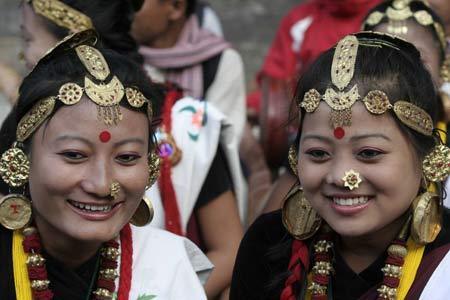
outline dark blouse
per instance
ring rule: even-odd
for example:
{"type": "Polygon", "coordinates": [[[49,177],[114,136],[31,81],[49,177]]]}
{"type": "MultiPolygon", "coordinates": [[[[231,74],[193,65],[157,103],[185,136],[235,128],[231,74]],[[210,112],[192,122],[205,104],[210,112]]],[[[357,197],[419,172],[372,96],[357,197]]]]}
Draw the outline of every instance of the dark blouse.
{"type": "MultiPolygon", "coordinates": [[[[292,238],[285,229],[281,220],[281,210],[260,216],[248,230],[240,246],[233,273],[231,288],[230,300],[279,300],[281,292],[288,274],[288,265],[291,253],[292,238]]],[[[377,290],[383,278],[381,269],[384,265],[386,254],[381,255],[378,259],[362,272],[356,273],[349,267],[339,253],[335,251],[333,265],[335,269],[335,274],[332,278],[332,299],[344,300],[361,299],[377,299],[377,290]]],[[[450,213],[446,208],[444,215],[442,229],[436,240],[432,243],[426,246],[425,251],[414,282],[408,294],[406,299],[418,299],[428,280],[439,263],[450,248],[450,213]]],[[[302,290],[299,285],[298,290],[302,290]]]]}
{"type": "MultiPolygon", "coordinates": [[[[71,269],[67,267],[62,263],[45,253],[44,254],[48,276],[50,283],[50,288],[54,294],[54,300],[83,300],[93,298],[88,296],[96,287],[97,272],[99,255],[98,254],[76,269],[71,269]]],[[[0,255],[1,259],[0,270],[0,299],[5,300],[16,300],[15,288],[13,275],[12,254],[12,232],[0,226],[0,255]]]]}

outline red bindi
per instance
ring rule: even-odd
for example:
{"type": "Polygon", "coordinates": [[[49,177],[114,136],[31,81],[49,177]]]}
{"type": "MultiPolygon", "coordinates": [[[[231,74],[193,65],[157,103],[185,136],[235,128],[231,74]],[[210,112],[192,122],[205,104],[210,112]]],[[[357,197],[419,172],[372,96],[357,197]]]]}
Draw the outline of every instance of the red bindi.
{"type": "Polygon", "coordinates": [[[345,131],[342,127],[338,127],[334,129],[334,134],[335,138],[340,139],[342,139],[345,135],[345,131]]]}
{"type": "Polygon", "coordinates": [[[102,131],[99,136],[100,141],[104,143],[107,143],[111,138],[111,134],[107,131],[102,131]]]}

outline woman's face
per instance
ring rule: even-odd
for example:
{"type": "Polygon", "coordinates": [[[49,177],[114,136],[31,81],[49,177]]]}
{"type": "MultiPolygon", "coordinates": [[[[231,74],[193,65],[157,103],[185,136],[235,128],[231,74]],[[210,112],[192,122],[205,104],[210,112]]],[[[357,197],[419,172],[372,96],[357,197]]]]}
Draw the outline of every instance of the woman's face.
{"type": "Polygon", "coordinates": [[[91,101],[84,99],[77,104],[60,108],[50,120],[39,128],[32,138],[30,178],[29,182],[35,220],[42,235],[46,234],[51,236],[56,233],[64,238],[82,241],[98,241],[103,242],[114,238],[134,214],[143,195],[147,183],[148,173],[147,157],[149,138],[148,120],[145,114],[120,107],[124,119],[116,126],[106,127],[102,121],[97,120],[97,109],[91,101]],[[110,195],[110,187],[113,182],[120,183],[120,190],[115,200],[110,195]]]}
{"type": "Polygon", "coordinates": [[[421,178],[421,173],[419,161],[409,140],[401,131],[391,115],[387,113],[382,115],[376,116],[369,113],[362,103],[356,103],[352,109],[352,125],[345,128],[345,136],[341,139],[334,138],[333,130],[329,124],[331,110],[329,106],[322,102],[314,113],[305,113],[299,148],[299,162],[298,169],[299,179],[304,189],[305,196],[314,208],[335,231],[342,236],[356,237],[374,233],[386,227],[405,213],[418,192],[421,178]],[[345,173],[352,169],[359,173],[362,180],[358,188],[351,190],[345,187],[343,179],[345,173]]]}
{"type": "Polygon", "coordinates": [[[58,42],[58,39],[48,31],[43,22],[41,17],[36,15],[30,5],[25,3],[22,7],[22,16],[21,31],[23,42],[23,51],[26,64],[29,69],[32,69],[37,63],[42,56],[58,42]]]}
{"type": "MultiPolygon", "coordinates": [[[[417,22],[408,19],[405,24],[407,26],[408,30],[406,34],[395,34],[406,40],[415,46],[420,52],[424,64],[427,68],[431,76],[436,87],[441,85],[440,73],[441,63],[441,47],[439,43],[433,35],[430,29],[418,24],[417,22]]],[[[374,29],[379,32],[389,33],[387,23],[382,23],[374,29]]]]}

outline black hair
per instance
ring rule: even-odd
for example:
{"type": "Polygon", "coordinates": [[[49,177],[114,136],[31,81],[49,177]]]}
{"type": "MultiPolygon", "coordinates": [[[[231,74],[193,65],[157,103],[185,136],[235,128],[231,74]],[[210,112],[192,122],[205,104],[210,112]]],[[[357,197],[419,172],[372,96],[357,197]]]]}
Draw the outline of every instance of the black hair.
{"type": "MultiPolygon", "coordinates": [[[[40,100],[48,97],[57,95],[61,86],[66,83],[72,82],[84,87],[84,79],[87,73],[86,69],[78,57],[74,49],[72,49],[49,59],[41,60],[34,69],[23,81],[19,89],[19,97],[16,104],[4,122],[0,130],[0,153],[4,153],[9,148],[10,148],[16,139],[16,132],[18,121],[40,100]]],[[[153,115],[159,115],[164,96],[164,90],[163,86],[152,82],[139,65],[125,57],[111,50],[103,49],[99,49],[104,56],[109,66],[111,73],[110,78],[113,75],[117,76],[122,83],[124,87],[133,87],[139,90],[145,97],[151,101],[153,111],[153,115]]],[[[128,101],[121,100],[120,105],[147,114],[147,104],[140,108],[134,108],[130,106],[128,101]]],[[[7,194],[9,187],[0,179],[0,193],[7,194]]],[[[64,105],[60,101],[56,101],[55,109],[53,110],[53,114],[64,105]]],[[[150,138],[149,150],[155,147],[153,138],[150,138]]],[[[31,137],[25,143],[25,149],[29,148],[31,137]]],[[[153,136],[153,125],[149,123],[151,136],[153,136]]]]}
{"type": "MultiPolygon", "coordinates": [[[[413,14],[414,13],[420,11],[425,11],[431,15],[434,22],[440,24],[442,29],[444,28],[444,24],[441,19],[428,5],[421,1],[414,0],[408,4],[413,14]]],[[[445,49],[444,49],[438,33],[436,29],[433,24],[425,26],[418,24],[414,18],[414,22],[419,26],[426,27],[432,35],[439,49],[440,61],[442,65],[445,58],[445,49]]],[[[385,13],[387,9],[393,5],[394,0],[383,1],[383,2],[376,6],[369,12],[367,16],[374,12],[380,12],[385,13]]],[[[364,22],[363,30],[376,31],[376,29],[380,24],[387,23],[389,20],[386,14],[379,23],[375,25],[369,25],[364,22]]]]}
{"type": "MultiPolygon", "coordinates": [[[[131,35],[130,32],[135,10],[140,8],[140,5],[137,1],[125,0],[59,0],[74,9],[82,13],[90,18],[93,24],[94,28],[98,33],[100,38],[99,43],[105,48],[112,49],[120,53],[141,64],[143,60],[142,56],[138,53],[138,45],[131,35]]],[[[50,32],[60,41],[69,34],[69,30],[56,24],[43,16],[37,15],[42,19],[44,24],[50,32]]]]}
{"type": "Polygon", "coordinates": [[[186,14],[185,12],[186,17],[188,17],[194,13],[197,5],[197,0],[186,0],[186,14]]]}

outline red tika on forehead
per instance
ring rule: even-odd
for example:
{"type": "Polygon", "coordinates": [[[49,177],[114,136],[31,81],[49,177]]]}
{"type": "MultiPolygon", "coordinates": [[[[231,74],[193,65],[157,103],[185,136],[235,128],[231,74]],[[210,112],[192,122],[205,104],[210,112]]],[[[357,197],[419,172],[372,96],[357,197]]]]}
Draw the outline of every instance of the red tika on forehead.
{"type": "Polygon", "coordinates": [[[333,134],[334,132],[334,137],[338,139],[342,139],[345,135],[345,130],[341,127],[337,127],[336,129],[335,127],[333,134]]]}
{"type": "Polygon", "coordinates": [[[99,135],[99,138],[102,143],[106,143],[111,139],[111,135],[110,132],[105,130],[106,131],[102,131],[99,135]]]}

